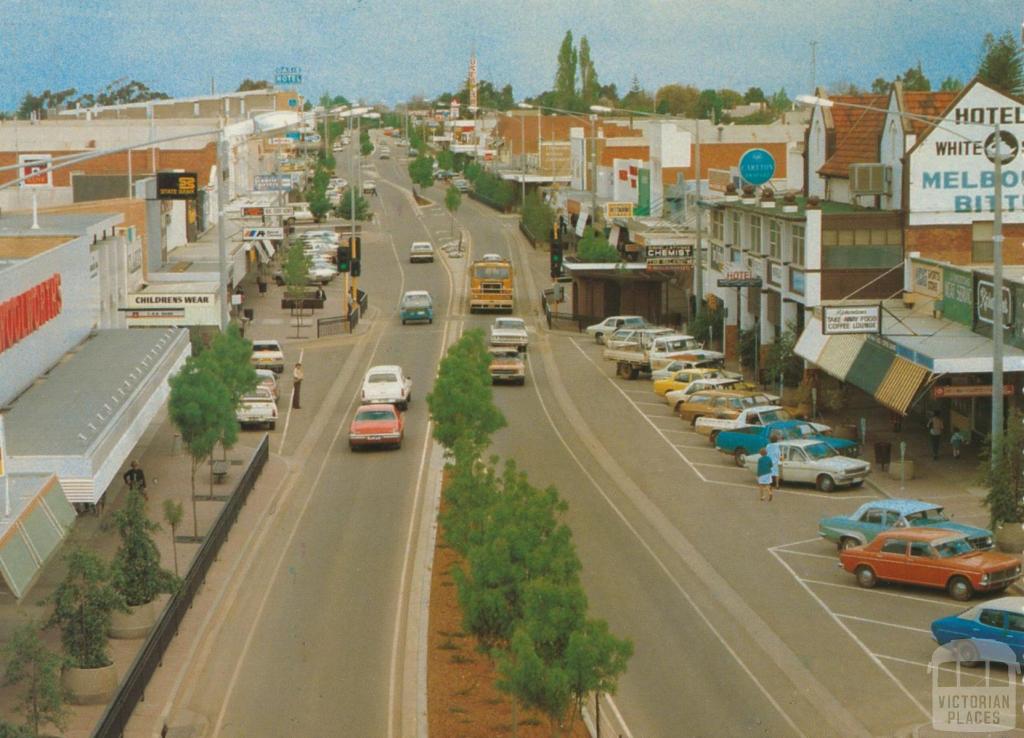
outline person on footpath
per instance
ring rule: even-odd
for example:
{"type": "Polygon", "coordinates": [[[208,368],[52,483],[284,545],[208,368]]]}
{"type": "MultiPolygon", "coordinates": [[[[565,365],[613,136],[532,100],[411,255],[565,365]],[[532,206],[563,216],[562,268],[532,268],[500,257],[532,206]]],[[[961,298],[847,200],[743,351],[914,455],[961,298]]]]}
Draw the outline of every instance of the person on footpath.
{"type": "Polygon", "coordinates": [[[938,461],[939,455],[939,450],[941,438],[944,430],[944,423],[939,415],[938,411],[933,411],[927,423],[927,429],[930,437],[933,459],[938,461]]]}
{"type": "Polygon", "coordinates": [[[143,498],[149,500],[146,491],[146,482],[144,473],[137,461],[133,460],[130,465],[130,468],[124,473],[123,478],[124,483],[133,491],[137,490],[142,494],[143,498]]]}
{"type": "Polygon", "coordinates": [[[773,487],[772,461],[768,454],[766,446],[760,449],[760,455],[757,462],[757,481],[759,489],[759,501],[772,501],[773,487]]]}
{"type": "Polygon", "coordinates": [[[961,449],[965,439],[963,435],[957,427],[953,427],[953,431],[950,440],[952,448],[953,459],[959,459],[961,455],[961,449]]]}
{"type": "Polygon", "coordinates": [[[781,448],[779,441],[782,436],[776,431],[771,433],[769,442],[766,447],[767,455],[771,459],[772,467],[773,487],[777,490],[780,488],[781,478],[780,464],[781,460],[781,448]]]}
{"type": "Polygon", "coordinates": [[[292,408],[301,410],[300,401],[301,386],[304,375],[301,362],[297,362],[294,367],[292,372],[293,380],[292,408]]]}

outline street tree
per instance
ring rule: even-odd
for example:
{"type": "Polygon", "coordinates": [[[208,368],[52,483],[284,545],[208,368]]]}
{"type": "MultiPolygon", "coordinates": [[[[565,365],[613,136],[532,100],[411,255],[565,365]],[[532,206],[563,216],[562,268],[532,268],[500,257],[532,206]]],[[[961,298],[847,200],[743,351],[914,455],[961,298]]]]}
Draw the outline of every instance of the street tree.
{"type": "Polygon", "coordinates": [[[62,659],[46,647],[41,638],[39,625],[34,621],[19,626],[11,635],[4,647],[7,663],[4,676],[4,685],[20,687],[16,709],[27,721],[27,735],[38,738],[42,726],[49,724],[63,731],[67,725],[68,711],[65,705],[66,695],[60,681],[62,659]]]}
{"type": "Polygon", "coordinates": [[[226,448],[232,446],[237,439],[238,423],[235,414],[236,403],[219,379],[195,357],[189,357],[181,370],[170,379],[169,414],[190,457],[190,484],[193,513],[193,535],[198,539],[196,508],[195,474],[199,466],[209,458],[217,443],[223,443],[226,448]]]}
{"type": "Polygon", "coordinates": [[[553,107],[574,110],[577,98],[577,90],[576,86],[578,58],[577,52],[573,45],[573,37],[570,29],[565,35],[558,52],[556,73],[553,91],[556,103],[553,107]]]}
{"type": "Polygon", "coordinates": [[[523,627],[515,631],[507,651],[496,652],[495,657],[499,678],[494,685],[501,691],[510,695],[513,700],[513,724],[517,722],[515,706],[520,705],[528,709],[538,710],[548,718],[552,735],[558,734],[560,720],[565,714],[572,701],[569,676],[561,664],[547,664],[537,651],[536,645],[523,627]]]}
{"type": "Polygon", "coordinates": [[[434,161],[432,157],[421,155],[408,164],[408,171],[413,183],[418,185],[423,188],[429,188],[433,183],[433,167],[434,161]]]}
{"type": "Polygon", "coordinates": [[[1009,415],[1005,431],[994,443],[990,442],[989,448],[981,465],[981,477],[985,485],[989,489],[984,502],[989,510],[991,527],[997,531],[1003,524],[1024,522],[1024,448],[1024,415],[1019,411],[1014,411],[1009,415]]]}
{"type": "MultiPolygon", "coordinates": [[[[352,188],[348,187],[342,193],[338,205],[333,209],[336,215],[347,220],[352,220],[352,188]]],[[[370,216],[370,208],[367,199],[357,192],[355,195],[355,219],[361,221],[368,219],[370,216]]]]}
{"type": "Polygon", "coordinates": [[[984,82],[1007,94],[1020,95],[1024,89],[1024,63],[1021,51],[1012,33],[1007,31],[998,37],[987,33],[983,41],[983,53],[977,76],[984,82]]]}
{"type": "Polygon", "coordinates": [[[289,247],[285,255],[285,259],[282,270],[286,293],[288,297],[295,299],[300,298],[305,292],[308,283],[309,271],[312,265],[311,259],[304,252],[302,242],[294,241],[289,247]]]}
{"type": "Polygon", "coordinates": [[[251,362],[252,342],[242,336],[237,324],[231,323],[225,331],[217,334],[210,344],[200,355],[206,367],[225,387],[233,400],[237,403],[241,397],[251,392],[257,385],[258,377],[251,362]]]}
{"type": "Polygon", "coordinates": [[[445,193],[445,208],[450,212],[451,234],[454,235],[454,221],[455,215],[461,204],[462,196],[458,188],[450,184],[445,193]]]}
{"type": "Polygon", "coordinates": [[[583,237],[577,245],[577,257],[581,262],[592,263],[616,263],[622,261],[621,255],[616,247],[610,244],[604,234],[595,230],[592,226],[588,226],[583,237]]]}
{"type": "Polygon", "coordinates": [[[548,241],[552,238],[555,215],[554,211],[548,204],[543,201],[538,192],[534,190],[528,193],[524,201],[521,213],[523,224],[535,241],[548,241]]]}
{"type": "Polygon", "coordinates": [[[145,501],[140,491],[130,490],[124,507],[114,513],[113,520],[121,540],[112,563],[112,582],[130,608],[151,603],[160,593],[173,593],[179,584],[177,576],[162,568],[159,551],[153,538],[153,533],[159,530],[160,526],[146,516],[145,501]]]}
{"type": "Polygon", "coordinates": [[[579,43],[578,56],[580,84],[580,98],[583,111],[588,111],[591,105],[597,104],[601,89],[587,36],[581,36],[579,43]]]}
{"type": "Polygon", "coordinates": [[[562,659],[562,664],[568,677],[573,706],[573,717],[580,714],[585,700],[589,694],[616,694],[619,678],[624,674],[635,647],[630,640],[618,638],[611,633],[605,620],[588,619],[570,634],[567,647],[562,659]]]}
{"type": "Polygon", "coordinates": [[[111,614],[114,610],[127,611],[124,597],[112,586],[110,567],[94,552],[75,546],[63,556],[67,567],[66,574],[47,601],[53,602],[53,609],[45,627],[59,626],[61,630],[61,639],[67,663],[77,668],[87,669],[104,667],[110,664],[108,648],[111,614]]]}
{"type": "Polygon", "coordinates": [[[170,527],[174,562],[174,572],[177,577],[179,573],[177,551],[176,547],[177,541],[176,537],[177,529],[183,518],[183,507],[180,502],[172,499],[165,499],[163,502],[163,513],[164,519],[170,527]]]}

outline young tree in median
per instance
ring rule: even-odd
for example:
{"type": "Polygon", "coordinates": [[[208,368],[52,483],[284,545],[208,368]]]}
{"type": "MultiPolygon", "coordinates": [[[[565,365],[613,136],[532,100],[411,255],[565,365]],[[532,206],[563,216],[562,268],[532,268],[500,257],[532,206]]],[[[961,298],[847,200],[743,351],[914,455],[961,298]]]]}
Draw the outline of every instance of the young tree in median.
{"type": "Polygon", "coordinates": [[[7,661],[4,684],[8,686],[21,686],[17,709],[25,718],[27,722],[25,734],[35,737],[39,736],[41,726],[49,724],[61,730],[66,727],[68,711],[64,704],[66,697],[60,679],[62,660],[59,655],[51,652],[41,641],[39,625],[33,621],[16,628],[4,648],[7,661]]]}
{"type": "Polygon", "coordinates": [[[569,682],[569,689],[573,703],[573,717],[580,714],[588,694],[616,694],[619,679],[625,671],[635,648],[629,639],[620,639],[611,634],[604,620],[587,619],[582,626],[570,634],[568,644],[562,660],[569,682]]]}
{"type": "Polygon", "coordinates": [[[309,272],[312,262],[305,253],[301,241],[293,241],[287,251],[282,269],[286,295],[290,298],[301,298],[305,293],[308,284],[309,272]]]}
{"type": "Polygon", "coordinates": [[[177,428],[190,457],[190,484],[193,510],[194,536],[198,539],[195,491],[195,477],[198,467],[207,460],[218,442],[222,442],[228,448],[237,440],[238,424],[235,413],[237,403],[219,379],[195,357],[190,357],[180,371],[170,379],[169,413],[172,421],[177,428]]]}
{"type": "Polygon", "coordinates": [[[165,499],[163,502],[163,516],[170,528],[174,563],[174,571],[177,577],[179,573],[176,544],[176,531],[183,517],[183,507],[181,503],[172,499],[165,499]]]}
{"type": "Polygon", "coordinates": [[[408,171],[413,183],[418,185],[423,188],[428,188],[434,183],[433,166],[434,161],[432,157],[421,155],[408,164],[408,171]]]}
{"type": "MultiPolygon", "coordinates": [[[[351,188],[346,188],[343,192],[340,198],[339,203],[335,208],[336,215],[347,220],[351,220],[352,204],[352,195],[351,188]]],[[[361,221],[366,220],[370,214],[369,202],[362,195],[357,193],[355,199],[355,219],[361,221]]]]}
{"type": "Polygon", "coordinates": [[[478,330],[470,330],[449,348],[441,362],[433,390],[426,398],[434,425],[433,432],[434,438],[451,453],[457,440],[464,437],[478,453],[489,445],[491,434],[507,424],[505,418],[494,404],[491,380],[489,372],[490,358],[482,332],[478,330]]]}
{"type": "Polygon", "coordinates": [[[461,193],[457,187],[450,185],[446,191],[445,196],[445,208],[450,212],[451,234],[454,234],[454,221],[455,215],[461,204],[461,193]]]}

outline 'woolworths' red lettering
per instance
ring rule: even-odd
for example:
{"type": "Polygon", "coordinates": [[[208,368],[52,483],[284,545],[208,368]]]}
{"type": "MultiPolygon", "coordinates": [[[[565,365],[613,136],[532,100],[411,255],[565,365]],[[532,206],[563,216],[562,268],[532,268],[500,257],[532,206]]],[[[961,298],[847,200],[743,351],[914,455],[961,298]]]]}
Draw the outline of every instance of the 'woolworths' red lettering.
{"type": "Polygon", "coordinates": [[[0,303],[0,352],[4,351],[32,333],[44,324],[57,316],[62,309],[61,280],[60,274],[54,274],[45,281],[14,297],[0,303]]]}

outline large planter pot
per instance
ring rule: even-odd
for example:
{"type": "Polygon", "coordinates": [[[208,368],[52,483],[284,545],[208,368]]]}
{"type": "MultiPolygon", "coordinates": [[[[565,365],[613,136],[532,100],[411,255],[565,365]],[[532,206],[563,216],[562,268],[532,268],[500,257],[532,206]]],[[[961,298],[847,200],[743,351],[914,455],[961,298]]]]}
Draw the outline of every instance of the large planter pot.
{"type": "Polygon", "coordinates": [[[110,637],[120,639],[135,639],[145,637],[151,629],[156,620],[156,609],[154,603],[150,602],[131,608],[129,612],[112,611],[111,616],[111,623],[108,633],[110,637]]]}
{"type": "Polygon", "coordinates": [[[104,704],[108,702],[116,691],[118,684],[118,678],[116,667],[113,663],[105,667],[85,669],[74,667],[65,667],[62,673],[62,685],[69,694],[69,700],[72,704],[83,705],[104,704]]]}
{"type": "Polygon", "coordinates": [[[1024,552],[1024,524],[1020,523],[1000,523],[996,525],[994,532],[994,541],[998,550],[1008,553],[1020,553],[1024,552]]]}
{"type": "Polygon", "coordinates": [[[903,472],[903,480],[910,480],[914,478],[915,467],[913,459],[905,459],[904,461],[894,460],[891,461],[888,468],[888,473],[890,477],[897,480],[901,479],[901,468],[903,472]]]}

